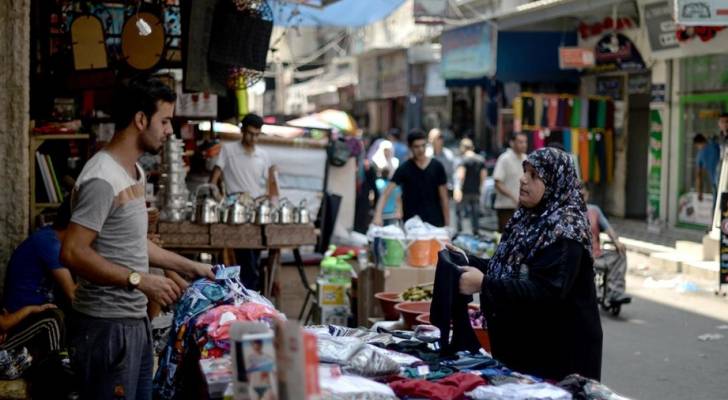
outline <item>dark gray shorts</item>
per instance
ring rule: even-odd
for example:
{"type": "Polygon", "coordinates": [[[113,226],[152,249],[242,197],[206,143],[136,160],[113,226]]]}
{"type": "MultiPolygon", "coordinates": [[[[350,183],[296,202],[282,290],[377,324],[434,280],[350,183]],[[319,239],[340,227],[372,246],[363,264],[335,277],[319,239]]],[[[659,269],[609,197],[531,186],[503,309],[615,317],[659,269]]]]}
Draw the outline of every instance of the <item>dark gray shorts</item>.
{"type": "Polygon", "coordinates": [[[69,319],[69,342],[75,371],[79,377],[82,399],[104,400],[109,399],[147,400],[152,398],[152,383],[153,361],[150,323],[147,318],[139,319],[109,319],[97,318],[74,312],[69,319]]]}

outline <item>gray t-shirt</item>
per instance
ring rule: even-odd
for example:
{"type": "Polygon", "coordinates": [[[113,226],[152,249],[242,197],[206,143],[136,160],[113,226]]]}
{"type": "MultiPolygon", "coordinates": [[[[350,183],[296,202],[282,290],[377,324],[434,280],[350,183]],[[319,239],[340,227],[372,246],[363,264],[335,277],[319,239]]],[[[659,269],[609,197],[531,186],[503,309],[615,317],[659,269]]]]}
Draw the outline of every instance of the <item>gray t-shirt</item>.
{"type": "MultiPolygon", "coordinates": [[[[139,179],[132,178],[120,164],[107,152],[101,151],[87,162],[77,181],[72,198],[73,213],[70,221],[99,233],[92,246],[96,252],[110,262],[138,272],[148,272],[149,268],[147,241],[147,226],[148,222],[145,199],[145,177],[140,165],[136,165],[139,179]]],[[[131,291],[121,287],[101,286],[79,278],[79,285],[77,289],[73,307],[76,311],[90,316],[102,318],[144,318],[146,314],[147,297],[138,290],[131,291]]]]}

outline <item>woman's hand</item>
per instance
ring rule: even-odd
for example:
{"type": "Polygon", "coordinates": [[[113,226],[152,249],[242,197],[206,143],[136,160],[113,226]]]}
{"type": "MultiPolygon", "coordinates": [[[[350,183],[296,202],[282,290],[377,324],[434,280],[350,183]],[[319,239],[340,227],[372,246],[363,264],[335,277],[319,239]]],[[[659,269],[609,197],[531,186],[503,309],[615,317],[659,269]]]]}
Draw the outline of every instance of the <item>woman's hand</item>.
{"type": "Polygon", "coordinates": [[[459,267],[463,273],[460,278],[459,287],[461,294],[467,295],[471,295],[475,293],[480,292],[482,285],[484,277],[483,273],[478,269],[473,267],[467,266],[462,266],[464,267],[459,267]]]}

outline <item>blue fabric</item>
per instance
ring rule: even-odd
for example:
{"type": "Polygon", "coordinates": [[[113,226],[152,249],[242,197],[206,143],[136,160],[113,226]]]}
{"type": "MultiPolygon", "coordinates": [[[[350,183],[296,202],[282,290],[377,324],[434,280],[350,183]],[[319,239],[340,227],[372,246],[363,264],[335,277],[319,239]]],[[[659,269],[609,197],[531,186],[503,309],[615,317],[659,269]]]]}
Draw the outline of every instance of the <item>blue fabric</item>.
{"type": "Polygon", "coordinates": [[[9,312],[14,312],[27,305],[38,305],[53,302],[53,291],[55,286],[51,271],[62,267],[60,263],[60,250],[61,244],[55,232],[50,226],[37,231],[20,244],[11,257],[6,274],[4,297],[4,307],[9,312]]]}
{"type": "Polygon", "coordinates": [[[711,182],[713,186],[717,185],[719,177],[718,165],[720,160],[720,146],[715,138],[709,140],[707,144],[697,153],[696,162],[698,166],[706,170],[710,177],[711,182]]]}
{"type": "MultiPolygon", "coordinates": [[[[390,215],[395,213],[397,205],[397,200],[401,194],[401,188],[397,185],[394,190],[388,199],[384,206],[383,211],[383,215],[390,215]]],[[[380,178],[376,180],[376,189],[380,196],[382,195],[388,185],[389,181],[385,179],[380,178]]]]}
{"type": "Polygon", "coordinates": [[[273,7],[275,25],[291,27],[296,26],[318,26],[341,27],[358,27],[370,24],[385,18],[402,5],[404,0],[342,0],[322,8],[311,7],[282,2],[277,2],[273,7]]]}

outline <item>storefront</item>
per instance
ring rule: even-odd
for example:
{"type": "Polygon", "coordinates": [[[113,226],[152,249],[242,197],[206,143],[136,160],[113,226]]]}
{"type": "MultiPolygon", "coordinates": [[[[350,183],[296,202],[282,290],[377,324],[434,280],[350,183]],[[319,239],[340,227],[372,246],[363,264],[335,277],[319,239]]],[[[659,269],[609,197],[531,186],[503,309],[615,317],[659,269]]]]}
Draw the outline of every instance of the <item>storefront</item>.
{"type": "Polygon", "coordinates": [[[401,131],[406,129],[407,119],[407,97],[409,93],[409,76],[407,54],[406,49],[373,50],[358,56],[358,82],[357,101],[365,102],[368,118],[368,123],[365,127],[369,134],[376,135],[385,133],[391,129],[396,128],[401,131]]]}

